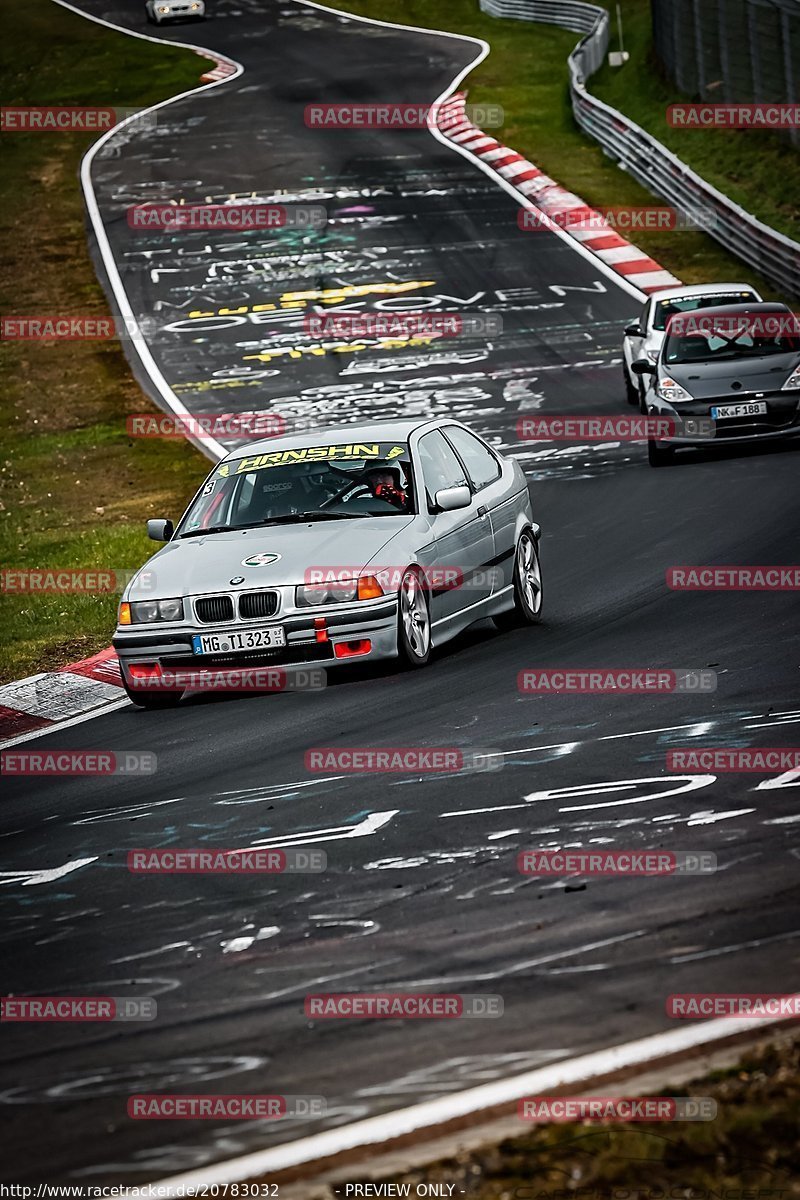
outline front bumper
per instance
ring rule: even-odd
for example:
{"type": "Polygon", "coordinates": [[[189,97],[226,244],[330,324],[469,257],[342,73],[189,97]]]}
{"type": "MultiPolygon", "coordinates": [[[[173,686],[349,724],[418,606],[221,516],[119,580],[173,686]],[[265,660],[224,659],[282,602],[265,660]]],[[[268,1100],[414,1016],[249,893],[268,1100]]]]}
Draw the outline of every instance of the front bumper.
{"type": "Polygon", "coordinates": [[[379,601],[335,606],[335,611],[326,612],[323,606],[295,614],[248,623],[249,628],[284,627],[287,645],[281,648],[199,655],[193,654],[192,639],[195,634],[221,634],[242,628],[241,624],[202,625],[188,622],[159,628],[143,625],[118,627],[111,642],[119,658],[123,679],[128,687],[134,687],[131,666],[151,667],[156,665],[167,675],[197,674],[275,667],[297,668],[342,666],[352,663],[397,657],[397,596],[387,596],[379,601]],[[334,647],[340,643],[352,643],[370,641],[370,650],[353,658],[336,658],[334,647]],[[319,640],[320,630],[314,624],[324,618],[327,640],[319,640]]]}
{"type": "Polygon", "coordinates": [[[198,8],[192,8],[190,3],[170,7],[169,12],[163,13],[158,11],[158,4],[154,4],[154,13],[156,21],[159,23],[172,20],[199,19],[205,17],[205,9],[203,4],[198,8]]]}
{"type": "Polygon", "coordinates": [[[648,415],[683,420],[691,417],[710,419],[712,408],[726,404],[739,404],[760,401],[766,402],[767,412],[763,414],[716,420],[714,437],[699,437],[683,436],[656,442],[661,447],[687,446],[704,447],[786,438],[800,435],[800,392],[756,393],[735,393],[710,399],[689,401],[673,406],[650,391],[647,400],[648,415]]]}

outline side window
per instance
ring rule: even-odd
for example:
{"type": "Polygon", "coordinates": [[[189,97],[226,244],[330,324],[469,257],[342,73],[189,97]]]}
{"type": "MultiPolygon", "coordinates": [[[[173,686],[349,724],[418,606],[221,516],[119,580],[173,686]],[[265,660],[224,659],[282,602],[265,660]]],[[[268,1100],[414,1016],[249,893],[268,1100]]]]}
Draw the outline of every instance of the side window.
{"type": "Polygon", "coordinates": [[[221,478],[216,478],[206,482],[193,508],[192,519],[187,525],[187,529],[206,528],[217,522],[224,522],[236,480],[221,478]]]}
{"type": "Polygon", "coordinates": [[[436,491],[457,486],[469,486],[464,471],[454,451],[439,431],[432,431],[421,438],[418,444],[418,454],[429,507],[431,508],[436,491]]]}
{"type": "Polygon", "coordinates": [[[479,490],[498,478],[501,473],[501,468],[494,456],[481,441],[468,431],[457,427],[447,427],[445,431],[447,439],[453,445],[464,464],[476,490],[479,490]]]}
{"type": "Polygon", "coordinates": [[[652,309],[652,301],[648,300],[645,304],[640,319],[640,324],[644,333],[647,333],[649,328],[648,323],[649,322],[652,309]]]}

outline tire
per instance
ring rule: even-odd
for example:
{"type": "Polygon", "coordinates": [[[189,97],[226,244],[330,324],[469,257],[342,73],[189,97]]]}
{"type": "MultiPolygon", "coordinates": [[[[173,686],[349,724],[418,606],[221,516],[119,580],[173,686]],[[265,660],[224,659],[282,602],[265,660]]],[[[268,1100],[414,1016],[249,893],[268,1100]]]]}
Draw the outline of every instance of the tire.
{"type": "Polygon", "coordinates": [[[145,710],[167,709],[177,706],[182,696],[182,691],[143,692],[145,691],[132,691],[127,685],[123,684],[125,692],[133,704],[145,710]]]}
{"type": "Polygon", "coordinates": [[[640,388],[632,383],[626,363],[623,358],[623,373],[627,403],[632,406],[640,408],[641,402],[640,388]]]}
{"type": "Polygon", "coordinates": [[[675,451],[671,448],[661,448],[654,440],[649,439],[647,444],[648,446],[648,460],[651,467],[656,468],[665,467],[673,464],[675,451]]]}
{"type": "Polygon", "coordinates": [[[398,593],[398,648],[401,661],[406,668],[420,668],[426,666],[431,653],[431,621],[428,597],[419,572],[411,568],[404,572],[398,593]]]}
{"type": "Polygon", "coordinates": [[[497,628],[502,631],[537,624],[541,621],[543,606],[543,588],[542,575],[537,543],[530,529],[525,529],[521,534],[516,548],[513,581],[514,606],[511,610],[496,615],[492,618],[497,628]]]}

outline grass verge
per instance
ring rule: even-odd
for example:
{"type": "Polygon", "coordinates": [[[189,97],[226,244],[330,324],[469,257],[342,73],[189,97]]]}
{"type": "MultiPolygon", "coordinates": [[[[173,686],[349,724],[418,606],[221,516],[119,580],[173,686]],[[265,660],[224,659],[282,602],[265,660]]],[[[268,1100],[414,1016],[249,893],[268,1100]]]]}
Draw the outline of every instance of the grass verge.
{"type": "MultiPolygon", "coordinates": [[[[500,140],[523,155],[595,208],[662,204],[609,160],[596,142],[585,136],[574,122],[569,98],[567,58],[580,36],[553,26],[490,17],[478,10],[478,0],[405,0],[400,12],[394,0],[333,0],[333,7],[360,15],[476,36],[490,42],[491,54],[466,80],[470,102],[501,104],[506,115],[503,129],[490,131],[500,140]]],[[[699,170],[719,164],[713,175],[714,183],[769,223],[773,216],[777,226],[799,237],[796,198],[800,191],[800,154],[791,162],[776,138],[756,132],[715,132],[699,134],[706,144],[694,143],[694,134],[670,130],[677,135],[676,154],[701,154],[697,161],[686,159],[699,170]],[[735,143],[737,165],[730,186],[723,164],[735,143]]],[[[666,128],[664,107],[680,98],[656,74],[649,45],[649,0],[624,0],[626,49],[631,50],[631,61],[617,74],[606,68],[590,82],[592,91],[644,124],[660,139],[666,128]]],[[[769,299],[788,299],[705,234],[692,231],[637,232],[635,243],[686,283],[748,279],[769,299]]]]}
{"type": "MultiPolygon", "coordinates": [[[[137,568],[153,549],[142,529],[147,516],[179,514],[208,467],[205,458],[186,443],[128,438],[125,431],[126,413],[156,410],[140,392],[117,342],[4,342],[0,343],[0,439],[0,563],[3,569],[127,570],[137,568]]],[[[89,259],[78,170],[80,159],[97,134],[50,132],[4,134],[4,165],[0,182],[0,254],[4,265],[0,309],[5,315],[106,315],[109,310],[89,259]]],[[[26,0],[6,25],[1,55],[5,105],[93,105],[139,108],[198,85],[204,61],[192,52],[157,46],[105,29],[45,0],[26,0]]],[[[0,681],[57,667],[106,647],[114,627],[117,596],[76,594],[0,594],[0,681]]]]}
{"type": "Polygon", "coordinates": [[[676,1200],[787,1200],[800,1195],[800,1037],[787,1045],[765,1044],[751,1051],[737,1067],[714,1073],[683,1088],[663,1088],[661,1094],[714,1098],[718,1106],[715,1120],[674,1124],[561,1124],[537,1126],[525,1135],[400,1175],[382,1178],[381,1183],[410,1184],[412,1197],[417,1184],[453,1185],[451,1195],[478,1200],[676,1200]]]}
{"type": "MultiPolygon", "coordinates": [[[[678,95],[660,65],[654,51],[649,0],[621,0],[625,49],[631,54],[631,61],[621,70],[605,66],[590,80],[590,89],[597,97],[628,115],[712,184],[759,219],[795,240],[800,240],[800,154],[792,143],[776,134],[747,130],[683,130],[670,127],[666,119],[666,106],[684,99],[698,99],[678,95]]],[[[611,49],[619,48],[615,20],[611,49]]]]}

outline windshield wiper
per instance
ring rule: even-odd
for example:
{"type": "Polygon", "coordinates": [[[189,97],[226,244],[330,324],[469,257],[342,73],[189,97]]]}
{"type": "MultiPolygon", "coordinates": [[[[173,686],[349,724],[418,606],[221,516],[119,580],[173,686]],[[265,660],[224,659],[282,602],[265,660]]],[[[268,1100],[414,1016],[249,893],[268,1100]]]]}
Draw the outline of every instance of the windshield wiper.
{"type": "Polygon", "coordinates": [[[190,530],[179,535],[179,539],[202,536],[224,532],[239,531],[267,526],[327,520],[358,519],[378,515],[370,512],[346,513],[319,511],[312,511],[299,514],[289,514],[279,517],[268,518],[262,521],[231,525],[218,525],[207,528],[190,530]]]}
{"type": "Polygon", "coordinates": [[[278,525],[288,523],[299,523],[326,520],[357,519],[371,515],[367,513],[342,513],[330,511],[321,511],[317,510],[300,514],[290,514],[280,517],[269,518],[257,523],[257,527],[268,525],[278,525]]]}
{"type": "Polygon", "coordinates": [[[201,536],[223,532],[234,531],[249,527],[240,525],[217,525],[206,528],[193,529],[179,535],[179,539],[201,536]]]}

